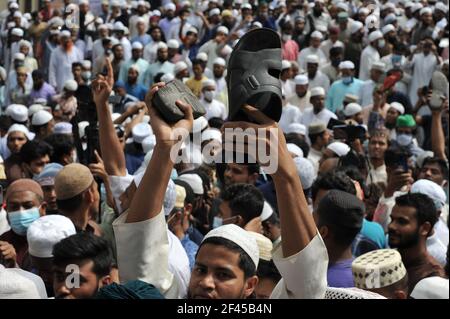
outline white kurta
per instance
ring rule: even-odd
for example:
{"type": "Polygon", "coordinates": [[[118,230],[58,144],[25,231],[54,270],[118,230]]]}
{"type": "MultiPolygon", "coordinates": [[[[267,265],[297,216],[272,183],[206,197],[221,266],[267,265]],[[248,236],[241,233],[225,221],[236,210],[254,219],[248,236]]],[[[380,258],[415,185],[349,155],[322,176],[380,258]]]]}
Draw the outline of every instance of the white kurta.
{"type": "Polygon", "coordinates": [[[82,61],[82,54],[74,45],[70,53],[65,52],[61,47],[56,48],[52,53],[50,58],[49,73],[49,84],[56,88],[58,92],[61,92],[67,80],[73,79],[72,68],[72,63],[82,61]]]}
{"type": "Polygon", "coordinates": [[[373,104],[373,91],[374,89],[376,84],[373,80],[369,79],[370,80],[365,81],[361,87],[361,88],[358,95],[359,97],[359,104],[363,107],[373,104]]]}
{"type": "Polygon", "coordinates": [[[309,79],[309,87],[310,91],[312,88],[318,87],[322,87],[325,91],[326,92],[329,90],[330,86],[330,81],[328,77],[319,70],[318,70],[314,78],[313,79],[309,79]]]}
{"type": "Polygon", "coordinates": [[[161,42],[156,42],[152,41],[144,47],[143,57],[148,63],[152,63],[156,62],[157,54],[157,50],[158,44],[161,42]]]}
{"type": "Polygon", "coordinates": [[[200,101],[205,108],[206,112],[205,116],[207,120],[216,117],[220,118],[224,120],[227,118],[227,112],[224,104],[214,99],[210,102],[206,101],[203,97],[200,101]]]}
{"type": "Polygon", "coordinates": [[[296,94],[295,91],[295,83],[291,80],[289,79],[285,81],[281,81],[282,87],[282,91],[284,96],[286,100],[288,100],[293,96],[296,94]]]}
{"type": "Polygon", "coordinates": [[[370,79],[370,70],[372,66],[373,63],[379,61],[380,59],[380,55],[376,49],[370,45],[369,45],[362,51],[361,56],[360,62],[359,79],[363,81],[370,79]]]}
{"type": "Polygon", "coordinates": [[[298,107],[301,112],[303,112],[306,108],[311,107],[310,100],[310,93],[309,89],[305,95],[306,96],[301,97],[301,98],[296,94],[289,99],[288,98],[288,103],[297,107],[298,107]]]}
{"type": "Polygon", "coordinates": [[[304,126],[309,127],[310,124],[314,122],[321,122],[326,125],[327,125],[330,119],[332,118],[337,119],[337,115],[325,108],[317,114],[314,114],[313,107],[312,107],[305,109],[305,110],[302,117],[301,124],[306,125],[304,126]]]}
{"type": "Polygon", "coordinates": [[[298,107],[288,103],[289,104],[285,105],[282,109],[282,113],[279,122],[279,127],[285,132],[290,124],[295,123],[300,123],[302,115],[302,114],[298,107]]]}
{"type": "Polygon", "coordinates": [[[434,54],[431,53],[425,56],[423,53],[418,53],[413,56],[411,61],[406,61],[405,67],[412,69],[412,77],[411,82],[409,88],[409,96],[411,100],[412,105],[415,105],[418,99],[417,92],[419,88],[429,85],[433,73],[436,69],[439,64],[439,62],[434,54]]]}
{"type": "Polygon", "coordinates": [[[124,61],[126,61],[130,59],[131,57],[131,50],[132,50],[130,41],[125,36],[120,39],[114,38],[122,45],[124,53],[124,61]]]}
{"type": "Polygon", "coordinates": [[[327,63],[327,58],[321,49],[319,48],[308,47],[300,51],[298,58],[298,63],[300,67],[302,70],[306,70],[306,58],[310,55],[317,55],[319,58],[319,68],[323,66],[327,63]]]}

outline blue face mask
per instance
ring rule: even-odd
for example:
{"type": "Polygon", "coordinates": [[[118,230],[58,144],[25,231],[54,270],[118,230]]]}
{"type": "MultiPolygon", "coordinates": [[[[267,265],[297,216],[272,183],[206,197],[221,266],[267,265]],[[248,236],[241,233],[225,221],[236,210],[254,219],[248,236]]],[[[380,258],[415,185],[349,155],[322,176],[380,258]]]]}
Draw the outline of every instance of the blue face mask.
{"type": "Polygon", "coordinates": [[[215,216],[217,217],[214,217],[213,222],[213,229],[217,228],[223,225],[223,219],[219,217],[215,216]]]}
{"type": "Polygon", "coordinates": [[[8,215],[10,225],[13,232],[19,235],[24,236],[26,235],[28,227],[36,220],[40,217],[39,207],[34,207],[27,210],[23,210],[19,211],[9,212],[8,215]]]}
{"type": "Polygon", "coordinates": [[[391,58],[392,64],[395,65],[399,65],[401,62],[402,56],[400,55],[393,54],[391,58]]]}
{"type": "Polygon", "coordinates": [[[348,85],[352,83],[353,79],[350,75],[349,77],[342,77],[342,82],[346,85],[348,85]]]}
{"type": "Polygon", "coordinates": [[[407,146],[411,144],[413,140],[413,136],[409,134],[398,134],[396,139],[399,145],[402,146],[407,146]]]}

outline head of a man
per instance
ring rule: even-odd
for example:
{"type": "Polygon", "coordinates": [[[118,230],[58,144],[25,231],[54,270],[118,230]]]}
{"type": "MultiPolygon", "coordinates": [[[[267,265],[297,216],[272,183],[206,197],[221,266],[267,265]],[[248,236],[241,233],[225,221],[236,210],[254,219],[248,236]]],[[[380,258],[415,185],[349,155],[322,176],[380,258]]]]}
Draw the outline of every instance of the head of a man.
{"type": "Polygon", "coordinates": [[[443,187],[445,187],[448,183],[448,178],[449,172],[447,164],[445,160],[435,157],[429,157],[424,160],[417,179],[425,179],[430,180],[443,187]]]}
{"type": "Polygon", "coordinates": [[[92,298],[100,288],[109,284],[112,282],[110,273],[113,265],[113,258],[110,246],[107,240],[87,232],[80,232],[62,240],[53,247],[53,287],[56,298],[73,299],[85,299],[92,298]]]}
{"type": "Polygon", "coordinates": [[[197,79],[201,79],[203,76],[204,71],[205,69],[204,65],[202,61],[198,59],[197,59],[195,60],[194,60],[192,68],[193,70],[194,77],[197,79]]]}
{"type": "Polygon", "coordinates": [[[137,67],[133,66],[128,69],[128,76],[127,78],[128,84],[132,85],[137,83],[138,78],[139,74],[137,67]]]}
{"type": "Polygon", "coordinates": [[[188,298],[197,299],[244,299],[254,297],[254,291],[258,281],[256,274],[259,257],[258,247],[254,238],[239,226],[233,225],[225,225],[211,231],[206,235],[199,248],[196,256],[194,268],[192,272],[188,289],[188,298]]]}
{"type": "Polygon", "coordinates": [[[48,144],[52,146],[53,150],[52,155],[50,159],[52,163],[56,163],[60,164],[64,166],[73,163],[76,155],[76,148],[74,143],[72,137],[66,134],[50,134],[45,140],[48,144]]]}
{"type": "Polygon", "coordinates": [[[308,135],[312,146],[316,149],[321,149],[325,147],[329,143],[330,139],[330,134],[326,128],[322,123],[316,123],[318,124],[314,124],[310,125],[309,130],[309,135],[308,135]]]}
{"type": "Polygon", "coordinates": [[[44,83],[44,74],[39,70],[35,70],[32,72],[33,88],[34,90],[38,90],[41,89],[44,83]]]}
{"type": "Polygon", "coordinates": [[[15,131],[10,131],[7,136],[7,146],[11,153],[14,154],[18,154],[25,143],[27,143],[28,139],[26,133],[21,130],[13,130],[15,131]]]}
{"type": "Polygon", "coordinates": [[[312,186],[312,194],[313,206],[314,210],[316,210],[321,200],[330,190],[334,189],[343,191],[356,196],[356,190],[355,185],[351,179],[344,173],[340,171],[335,172],[331,172],[320,174],[314,182],[312,186]]]}
{"type": "Polygon", "coordinates": [[[50,162],[50,157],[52,153],[51,146],[46,143],[42,141],[36,141],[32,140],[25,143],[20,150],[19,154],[22,162],[21,167],[24,172],[30,177],[32,177],[38,174],[43,170],[44,166],[50,162]]]}
{"type": "Polygon", "coordinates": [[[253,219],[261,215],[264,203],[264,198],[261,192],[254,185],[248,184],[234,184],[225,188],[221,195],[222,202],[219,208],[219,216],[224,224],[228,223],[232,223],[237,225],[243,227],[253,219]]]}
{"type": "Polygon", "coordinates": [[[385,130],[379,129],[381,130],[376,130],[372,132],[369,140],[369,144],[368,151],[370,160],[371,159],[379,160],[383,160],[384,162],[384,154],[387,149],[389,146],[389,135],[387,131],[385,130]]]}
{"type": "Polygon", "coordinates": [[[43,190],[43,194],[44,200],[47,204],[46,213],[49,214],[56,214],[58,211],[56,200],[56,194],[54,184],[54,180],[56,175],[63,167],[62,165],[55,163],[51,163],[46,165],[41,173],[37,175],[35,179],[39,184],[43,190]]]}
{"type": "Polygon", "coordinates": [[[121,44],[117,44],[112,47],[112,50],[115,62],[116,61],[120,61],[124,59],[124,50],[122,45],[121,44]]]}
{"type": "Polygon", "coordinates": [[[34,181],[30,179],[19,179],[12,183],[8,188],[5,196],[7,217],[10,227],[14,233],[20,236],[25,236],[30,225],[41,216],[45,215],[46,204],[43,199],[43,193],[41,187],[34,181]]]}
{"type": "Polygon", "coordinates": [[[149,31],[152,38],[154,42],[160,42],[162,39],[162,31],[160,27],[157,26],[152,28],[149,31]]]}
{"type": "Polygon", "coordinates": [[[255,183],[259,176],[260,167],[257,163],[251,164],[247,164],[227,163],[226,168],[224,174],[224,181],[226,185],[229,185],[239,183],[255,184],[255,183]]]}
{"type": "Polygon", "coordinates": [[[393,248],[398,248],[399,250],[425,246],[426,240],[432,232],[434,226],[438,219],[434,202],[426,195],[418,193],[408,193],[396,198],[396,203],[392,210],[391,217],[391,221],[388,227],[389,241],[389,246],[393,248]]]}
{"type": "Polygon", "coordinates": [[[66,166],[56,175],[55,180],[56,201],[58,209],[60,213],[70,218],[78,229],[85,229],[89,220],[96,220],[98,216],[100,197],[98,190],[98,186],[93,177],[89,169],[85,166],[77,163],[73,163],[66,166]]]}
{"type": "Polygon", "coordinates": [[[318,114],[319,113],[324,109],[325,105],[325,93],[322,87],[316,87],[311,90],[310,104],[311,103],[312,105],[314,114],[318,114]]]}

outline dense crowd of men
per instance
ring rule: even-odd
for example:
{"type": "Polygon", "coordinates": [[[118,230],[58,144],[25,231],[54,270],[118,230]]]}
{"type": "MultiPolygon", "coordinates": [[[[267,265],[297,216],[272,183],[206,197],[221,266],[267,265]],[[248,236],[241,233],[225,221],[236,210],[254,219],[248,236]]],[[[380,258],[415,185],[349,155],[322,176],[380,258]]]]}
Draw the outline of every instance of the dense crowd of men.
{"type": "Polygon", "coordinates": [[[3,204],[0,213],[0,298],[145,299],[177,298],[226,299],[266,298],[315,299],[448,299],[448,248],[449,68],[448,3],[444,0],[220,0],[60,1],[42,0],[38,11],[22,13],[16,0],[7,0],[7,8],[0,13],[0,180],[3,204]],[[247,32],[261,28],[274,30],[280,35],[282,57],[279,77],[282,90],[282,110],[279,122],[269,117],[254,105],[230,106],[229,61],[237,43],[247,32]],[[243,160],[222,161],[227,129],[254,129],[259,144],[275,152],[277,169],[270,173],[257,155],[246,153],[243,160]],[[205,108],[205,115],[194,119],[192,107],[181,100],[176,103],[185,118],[169,124],[153,104],[155,94],[174,79],[184,82],[205,108]],[[240,107],[248,122],[230,120],[229,109],[240,107]],[[186,132],[179,141],[173,135],[182,129],[186,132]]]}

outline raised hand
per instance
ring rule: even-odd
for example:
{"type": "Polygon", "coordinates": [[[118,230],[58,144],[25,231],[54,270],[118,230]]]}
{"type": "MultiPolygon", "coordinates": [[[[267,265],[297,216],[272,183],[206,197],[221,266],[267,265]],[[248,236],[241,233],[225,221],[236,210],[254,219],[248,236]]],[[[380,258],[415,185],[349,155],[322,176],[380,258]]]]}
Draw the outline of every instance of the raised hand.
{"type": "Polygon", "coordinates": [[[93,98],[95,103],[97,107],[103,107],[108,104],[108,99],[111,93],[114,83],[114,76],[111,61],[106,57],[105,59],[107,71],[107,76],[100,75],[102,74],[97,75],[96,79],[92,82],[91,86],[93,94],[93,98]]]}

